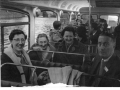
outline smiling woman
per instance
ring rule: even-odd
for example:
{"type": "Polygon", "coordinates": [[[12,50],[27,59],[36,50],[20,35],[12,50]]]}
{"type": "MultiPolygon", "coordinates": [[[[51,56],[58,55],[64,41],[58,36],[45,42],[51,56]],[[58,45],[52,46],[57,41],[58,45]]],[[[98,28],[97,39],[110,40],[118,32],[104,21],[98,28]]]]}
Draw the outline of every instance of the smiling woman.
{"type": "MultiPolygon", "coordinates": [[[[25,41],[27,38],[27,37],[23,31],[18,29],[15,29],[14,31],[13,29],[9,36],[10,43],[11,43],[9,47],[5,49],[5,50],[1,57],[1,64],[8,63],[20,64],[27,65],[32,65],[31,61],[30,61],[29,57],[23,48],[24,48],[25,42],[25,41]]],[[[27,83],[31,83],[33,82],[29,79],[31,79],[31,75],[32,69],[31,69],[24,67],[24,68],[20,66],[18,67],[14,66],[11,66],[7,65],[9,66],[5,66],[1,68],[1,79],[3,80],[7,80],[17,82],[27,83]]],[[[37,83],[37,81],[34,82],[37,83]]],[[[36,78],[36,75],[35,76],[36,78]]]]}
{"type": "Polygon", "coordinates": [[[16,54],[21,54],[22,48],[23,50],[25,43],[25,39],[26,41],[27,37],[24,33],[23,31],[16,29],[14,30],[10,33],[9,38],[11,45],[13,49],[16,54]]]}

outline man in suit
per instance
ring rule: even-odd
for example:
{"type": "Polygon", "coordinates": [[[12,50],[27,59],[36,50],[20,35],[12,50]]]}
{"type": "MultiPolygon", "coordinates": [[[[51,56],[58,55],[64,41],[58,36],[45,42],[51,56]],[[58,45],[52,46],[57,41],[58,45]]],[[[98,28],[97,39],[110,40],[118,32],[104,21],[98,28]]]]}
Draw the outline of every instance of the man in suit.
{"type": "Polygon", "coordinates": [[[92,23],[91,26],[92,29],[90,37],[91,44],[93,44],[97,45],[98,41],[98,38],[101,32],[102,31],[98,30],[98,28],[97,23],[92,23]]]}
{"type": "Polygon", "coordinates": [[[118,80],[120,80],[120,53],[115,51],[115,47],[116,41],[114,36],[112,35],[114,34],[105,33],[101,33],[98,39],[98,54],[94,59],[91,67],[89,71],[90,74],[95,75],[104,76],[108,78],[112,78],[117,79],[115,80],[102,78],[90,77],[89,80],[89,84],[87,85],[91,86],[104,87],[119,86],[120,86],[120,82],[118,80]]]}

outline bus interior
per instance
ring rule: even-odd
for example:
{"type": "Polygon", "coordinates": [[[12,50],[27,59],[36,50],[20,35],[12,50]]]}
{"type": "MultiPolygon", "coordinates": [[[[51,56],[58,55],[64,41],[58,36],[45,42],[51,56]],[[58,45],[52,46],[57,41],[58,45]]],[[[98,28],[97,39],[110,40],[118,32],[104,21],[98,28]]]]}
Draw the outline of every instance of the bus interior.
{"type": "MultiPolygon", "coordinates": [[[[32,45],[36,42],[37,35],[41,33],[45,33],[49,36],[50,29],[53,29],[53,22],[57,20],[57,21],[61,21],[62,25],[62,29],[63,28],[70,24],[74,24],[76,22],[74,22],[80,14],[83,24],[89,23],[88,24],[88,37],[89,37],[91,29],[91,19],[95,22],[97,22],[99,18],[105,19],[106,20],[108,25],[107,28],[109,28],[109,33],[113,33],[116,26],[119,25],[120,19],[120,0],[0,0],[0,41],[0,59],[5,48],[7,48],[10,44],[9,37],[8,39],[10,32],[14,29],[19,29],[23,30],[26,34],[27,35],[27,39],[25,45],[25,50],[28,51],[32,45]]],[[[39,59],[39,56],[37,57],[33,50],[29,54],[33,60],[31,60],[33,67],[36,71],[38,73],[39,73],[44,70],[42,69],[47,69],[50,67],[58,67],[71,66],[75,69],[79,69],[80,67],[84,62],[84,60],[86,56],[85,54],[71,53],[67,53],[54,51],[49,52],[47,52],[52,54],[52,62],[47,63],[43,62],[39,62],[34,60],[35,58],[39,59]],[[57,63],[57,53],[69,55],[68,56],[70,60],[71,55],[75,55],[76,59],[78,58],[82,60],[81,61],[71,65],[72,64],[66,63],[57,63]],[[41,71],[38,70],[41,69],[41,71]]],[[[16,86],[14,87],[20,86],[18,87],[25,86],[35,86],[32,84],[24,84],[24,83],[1,80],[1,86],[3,87],[16,86]]],[[[87,42],[86,46],[88,51],[88,53],[91,57],[91,60],[97,53],[97,45],[93,45],[87,42]]],[[[14,65],[16,64],[6,63],[1,65],[1,70],[4,65],[14,65]]],[[[107,79],[109,78],[97,76],[100,78],[104,78],[107,79]]],[[[31,68],[31,66],[27,65],[29,66],[24,66],[31,68]]],[[[111,78],[111,80],[115,80],[116,79],[111,78]]],[[[80,84],[80,86],[85,86],[82,84],[80,84]]],[[[120,80],[116,80],[118,81],[120,84],[120,80]]],[[[73,57],[71,60],[74,60],[73,57]]],[[[87,74],[85,73],[85,75],[89,75],[87,74]]]]}

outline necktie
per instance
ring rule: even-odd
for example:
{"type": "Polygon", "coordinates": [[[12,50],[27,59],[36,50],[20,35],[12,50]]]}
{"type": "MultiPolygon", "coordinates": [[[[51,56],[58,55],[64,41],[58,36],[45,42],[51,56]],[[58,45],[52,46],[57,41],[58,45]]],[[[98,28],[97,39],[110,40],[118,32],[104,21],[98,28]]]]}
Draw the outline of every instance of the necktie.
{"type": "MultiPolygon", "coordinates": [[[[104,60],[102,58],[99,71],[99,75],[102,76],[105,64],[104,60]]],[[[101,79],[102,78],[97,78],[95,82],[95,86],[98,86],[101,79]]]]}
{"type": "Polygon", "coordinates": [[[103,59],[102,58],[101,63],[99,73],[99,75],[102,75],[104,68],[105,64],[103,59]]]}

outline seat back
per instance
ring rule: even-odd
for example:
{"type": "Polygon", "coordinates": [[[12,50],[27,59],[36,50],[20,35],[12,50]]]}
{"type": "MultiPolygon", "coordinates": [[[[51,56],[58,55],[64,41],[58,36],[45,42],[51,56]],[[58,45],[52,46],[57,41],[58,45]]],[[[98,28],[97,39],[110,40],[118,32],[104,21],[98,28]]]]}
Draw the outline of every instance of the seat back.
{"type": "MultiPolygon", "coordinates": [[[[42,57],[42,53],[43,53],[47,51],[38,51],[30,50],[27,52],[31,60],[39,61],[43,61],[44,59],[42,57]]],[[[47,52],[48,53],[46,57],[46,60],[47,58],[50,62],[51,61],[53,57],[53,53],[55,52],[49,51],[51,52],[47,52]]]]}
{"type": "Polygon", "coordinates": [[[85,58],[85,54],[71,53],[60,52],[56,52],[54,53],[53,62],[67,64],[80,65],[84,64],[83,63],[85,58]]]}
{"type": "Polygon", "coordinates": [[[31,84],[27,84],[15,82],[9,81],[1,80],[1,87],[11,87],[12,86],[17,87],[30,86],[34,86],[31,84]]]}
{"type": "Polygon", "coordinates": [[[97,45],[86,45],[88,51],[89,52],[87,53],[94,54],[98,53],[97,49],[97,45]]]}

